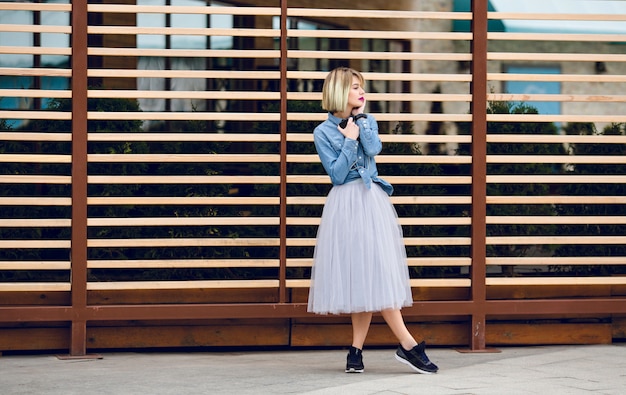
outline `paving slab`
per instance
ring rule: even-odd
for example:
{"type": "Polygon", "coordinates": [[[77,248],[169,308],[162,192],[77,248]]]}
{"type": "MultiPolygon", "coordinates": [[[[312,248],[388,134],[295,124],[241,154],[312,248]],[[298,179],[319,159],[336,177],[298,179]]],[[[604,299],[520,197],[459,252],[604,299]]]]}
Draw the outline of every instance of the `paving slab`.
{"type": "Polygon", "coordinates": [[[432,375],[417,374],[394,359],[394,349],[364,349],[365,372],[361,374],[344,374],[346,349],[308,350],[303,349],[236,351],[107,352],[99,354],[103,359],[78,359],[62,360],[53,355],[7,355],[0,357],[0,393],[4,395],[23,394],[240,394],[307,394],[312,395],[339,394],[343,395],[360,394],[464,394],[506,395],[527,394],[626,394],[626,344],[606,345],[525,347],[500,348],[500,353],[462,353],[450,348],[428,348],[429,357],[441,367],[439,373],[432,375]]]}

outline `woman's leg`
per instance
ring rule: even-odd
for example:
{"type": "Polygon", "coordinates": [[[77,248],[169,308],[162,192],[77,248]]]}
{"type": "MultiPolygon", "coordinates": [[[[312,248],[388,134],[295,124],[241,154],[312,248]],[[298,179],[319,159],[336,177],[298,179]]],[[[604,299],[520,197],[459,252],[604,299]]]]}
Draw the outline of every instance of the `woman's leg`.
{"type": "Polygon", "coordinates": [[[405,324],[400,310],[396,309],[389,309],[381,311],[382,316],[402,346],[406,350],[410,350],[417,345],[416,341],[409,331],[405,324]]]}
{"type": "Polygon", "coordinates": [[[351,317],[353,333],[353,337],[352,346],[362,350],[371,323],[372,317],[372,312],[363,312],[361,313],[352,313],[351,317]]]}

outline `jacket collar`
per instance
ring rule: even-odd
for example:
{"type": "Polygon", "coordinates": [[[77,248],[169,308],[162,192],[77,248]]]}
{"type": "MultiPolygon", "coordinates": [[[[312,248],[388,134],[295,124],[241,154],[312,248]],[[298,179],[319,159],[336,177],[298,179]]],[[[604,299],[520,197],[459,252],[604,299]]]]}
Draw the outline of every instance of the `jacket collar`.
{"type": "Polygon", "coordinates": [[[340,124],[343,119],[335,116],[331,113],[329,111],[328,116],[328,120],[332,122],[333,124],[338,125],[340,124]]]}

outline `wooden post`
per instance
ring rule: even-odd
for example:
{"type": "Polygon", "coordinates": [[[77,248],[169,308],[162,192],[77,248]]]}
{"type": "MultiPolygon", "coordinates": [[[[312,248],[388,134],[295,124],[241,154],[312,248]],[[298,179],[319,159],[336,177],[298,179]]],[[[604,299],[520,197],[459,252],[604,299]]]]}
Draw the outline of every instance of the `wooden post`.
{"type": "Polygon", "coordinates": [[[281,0],[280,31],[280,195],[279,206],[280,226],[279,233],[280,237],[279,256],[280,267],[279,272],[279,303],[287,303],[286,280],[286,261],[287,257],[286,250],[287,229],[286,225],[287,209],[287,103],[287,16],[288,0],[281,0]]]}
{"type": "Polygon", "coordinates": [[[71,242],[71,306],[72,312],[70,348],[69,356],[57,356],[61,359],[74,358],[94,358],[86,353],[87,324],[85,319],[87,296],[87,117],[87,92],[88,88],[87,75],[88,64],[87,47],[87,19],[87,0],[74,0],[72,4],[72,14],[71,18],[72,30],[71,40],[72,92],[72,215],[71,242]]]}
{"type": "Polygon", "coordinates": [[[471,47],[472,57],[471,71],[472,75],[471,91],[472,97],[471,108],[472,122],[472,197],[471,256],[472,260],[471,273],[471,294],[473,305],[471,320],[470,351],[482,351],[486,349],[486,187],[486,144],[487,124],[486,120],[487,102],[487,1],[481,0],[472,0],[472,43],[471,47]]]}

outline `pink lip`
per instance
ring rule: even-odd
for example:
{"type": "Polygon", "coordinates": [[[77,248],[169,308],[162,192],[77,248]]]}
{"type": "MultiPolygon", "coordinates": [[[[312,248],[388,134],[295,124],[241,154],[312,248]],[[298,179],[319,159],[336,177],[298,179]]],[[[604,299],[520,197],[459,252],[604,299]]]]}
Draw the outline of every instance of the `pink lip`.
{"type": "Polygon", "coordinates": [[[364,101],[364,99],[365,98],[361,97],[360,96],[359,101],[364,101]]]}

